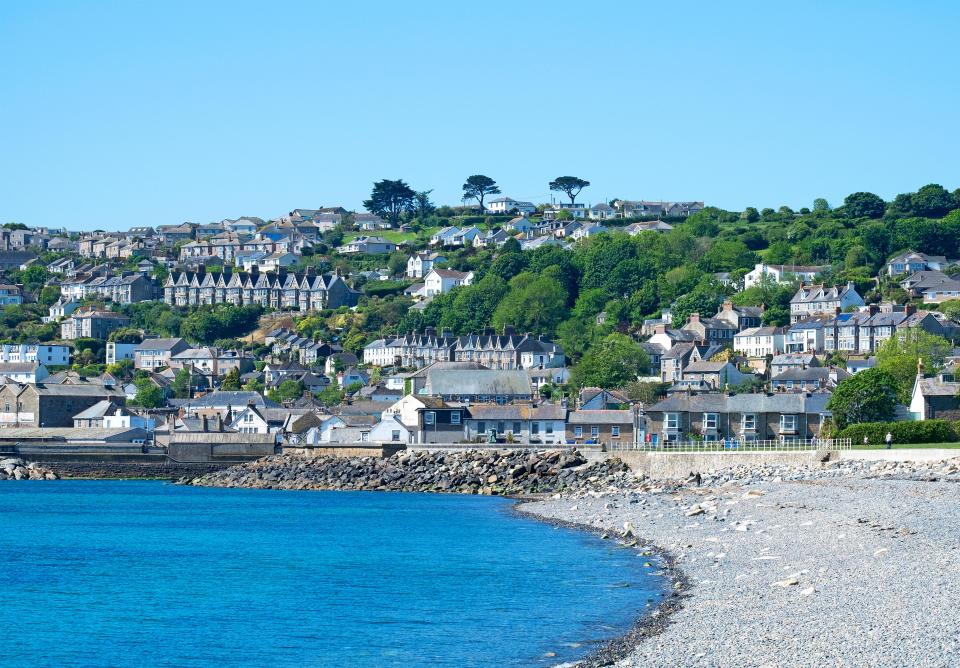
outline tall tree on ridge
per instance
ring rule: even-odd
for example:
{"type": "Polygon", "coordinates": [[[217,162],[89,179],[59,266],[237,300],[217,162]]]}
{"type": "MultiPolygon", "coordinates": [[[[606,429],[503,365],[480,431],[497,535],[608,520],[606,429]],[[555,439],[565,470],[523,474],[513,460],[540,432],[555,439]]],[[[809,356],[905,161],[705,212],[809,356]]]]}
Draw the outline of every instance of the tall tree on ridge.
{"type": "Polygon", "coordinates": [[[484,175],[473,175],[467,178],[462,187],[464,195],[464,200],[469,199],[476,199],[482,212],[484,209],[484,199],[486,195],[500,194],[501,192],[494,179],[484,175]]]}
{"type": "Polygon", "coordinates": [[[589,186],[590,182],[574,176],[561,176],[553,180],[548,184],[551,191],[565,192],[570,199],[571,204],[575,204],[575,199],[582,189],[589,186]]]}
{"type": "Polygon", "coordinates": [[[398,224],[401,214],[411,209],[416,199],[416,193],[402,180],[393,180],[386,179],[375,182],[370,199],[363,201],[364,208],[371,213],[387,218],[393,227],[398,224]]]}

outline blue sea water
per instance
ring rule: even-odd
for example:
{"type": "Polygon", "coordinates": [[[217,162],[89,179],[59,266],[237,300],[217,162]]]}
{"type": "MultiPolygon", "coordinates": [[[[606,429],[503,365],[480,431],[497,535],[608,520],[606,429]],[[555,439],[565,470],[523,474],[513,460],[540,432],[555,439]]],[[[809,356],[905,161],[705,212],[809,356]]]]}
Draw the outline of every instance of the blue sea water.
{"type": "Polygon", "coordinates": [[[290,492],[182,487],[154,481],[0,482],[0,664],[7,666],[231,666],[545,666],[582,657],[600,641],[626,630],[662,585],[636,552],[579,532],[555,527],[512,514],[509,500],[474,496],[347,492],[290,492]]]}

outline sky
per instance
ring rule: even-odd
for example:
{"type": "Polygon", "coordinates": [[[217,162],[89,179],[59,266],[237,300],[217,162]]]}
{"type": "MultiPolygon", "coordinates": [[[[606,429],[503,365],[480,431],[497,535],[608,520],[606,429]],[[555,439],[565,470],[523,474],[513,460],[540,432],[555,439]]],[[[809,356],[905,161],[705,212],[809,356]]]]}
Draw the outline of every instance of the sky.
{"type": "Polygon", "coordinates": [[[494,177],[507,197],[549,202],[549,180],[572,174],[591,181],[578,200],[589,204],[612,199],[701,200],[723,208],[809,206],[818,196],[838,205],[848,193],[867,189],[888,199],[928,183],[960,187],[960,50],[956,45],[960,3],[953,1],[705,2],[427,2],[178,2],[12,1],[0,3],[0,221],[82,230],[220,220],[245,215],[276,217],[296,208],[332,206],[360,209],[375,180],[401,178],[439,203],[459,204],[464,178],[479,173],[494,177]]]}

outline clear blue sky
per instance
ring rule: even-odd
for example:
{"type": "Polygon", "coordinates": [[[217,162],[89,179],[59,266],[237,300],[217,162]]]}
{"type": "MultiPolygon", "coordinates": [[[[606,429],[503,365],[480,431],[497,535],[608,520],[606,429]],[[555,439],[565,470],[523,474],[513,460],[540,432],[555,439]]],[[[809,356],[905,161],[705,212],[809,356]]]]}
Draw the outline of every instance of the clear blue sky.
{"type": "Polygon", "coordinates": [[[699,199],[725,208],[803,206],[822,195],[835,204],[851,191],[870,190],[888,198],[930,182],[960,187],[960,51],[956,44],[960,2],[580,2],[175,2],[38,2],[0,2],[0,221],[88,229],[210,221],[243,215],[276,216],[296,207],[341,205],[357,209],[377,178],[402,178],[418,189],[433,188],[436,202],[458,204],[464,177],[484,172],[515,198],[546,201],[550,178],[573,173],[594,183],[580,198],[591,203],[612,198],[699,199]]]}

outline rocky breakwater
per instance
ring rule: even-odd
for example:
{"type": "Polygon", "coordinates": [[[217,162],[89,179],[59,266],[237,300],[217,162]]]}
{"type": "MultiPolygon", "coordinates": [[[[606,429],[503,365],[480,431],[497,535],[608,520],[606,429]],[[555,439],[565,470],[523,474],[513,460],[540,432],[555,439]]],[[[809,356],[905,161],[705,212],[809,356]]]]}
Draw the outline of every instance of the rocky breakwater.
{"type": "Polygon", "coordinates": [[[59,477],[50,470],[42,467],[32,462],[27,464],[24,460],[17,458],[7,458],[0,461],[0,480],[55,480],[59,477]]]}
{"type": "Polygon", "coordinates": [[[179,482],[186,484],[217,487],[235,487],[304,490],[380,490],[522,496],[532,494],[567,492],[613,492],[635,488],[638,479],[618,458],[591,464],[577,451],[509,451],[470,450],[453,452],[402,452],[388,458],[363,457],[302,459],[283,456],[270,457],[179,482]]]}

